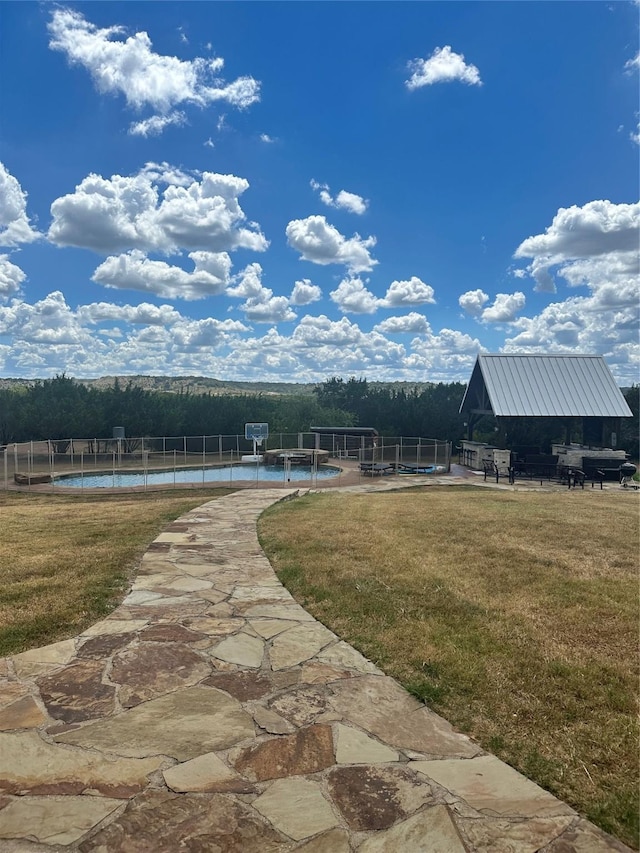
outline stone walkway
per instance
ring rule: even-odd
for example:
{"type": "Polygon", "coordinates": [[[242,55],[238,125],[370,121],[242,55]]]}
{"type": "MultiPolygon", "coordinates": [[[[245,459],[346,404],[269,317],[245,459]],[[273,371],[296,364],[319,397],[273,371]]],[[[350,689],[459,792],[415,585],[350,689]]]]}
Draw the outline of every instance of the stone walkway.
{"type": "MultiPolygon", "coordinates": [[[[463,853],[467,851],[587,853],[629,850],[454,729],[299,607],[279,582],[257,541],[256,520],[266,507],[297,492],[248,489],[205,504],[170,524],[145,553],[131,593],[114,613],[76,638],[0,660],[0,852],[78,851],[85,853],[264,853],[295,850],[310,853],[463,853]]],[[[352,491],[398,487],[396,481],[353,486],[352,491]]]]}

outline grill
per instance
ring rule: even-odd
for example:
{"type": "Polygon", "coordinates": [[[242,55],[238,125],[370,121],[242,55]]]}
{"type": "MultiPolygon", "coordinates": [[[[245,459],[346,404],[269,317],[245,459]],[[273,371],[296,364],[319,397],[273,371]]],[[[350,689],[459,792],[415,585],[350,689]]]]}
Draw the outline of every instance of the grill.
{"type": "Polygon", "coordinates": [[[620,476],[620,483],[625,488],[639,489],[640,485],[633,480],[633,477],[637,469],[635,465],[629,462],[626,462],[621,465],[619,470],[620,476]]]}

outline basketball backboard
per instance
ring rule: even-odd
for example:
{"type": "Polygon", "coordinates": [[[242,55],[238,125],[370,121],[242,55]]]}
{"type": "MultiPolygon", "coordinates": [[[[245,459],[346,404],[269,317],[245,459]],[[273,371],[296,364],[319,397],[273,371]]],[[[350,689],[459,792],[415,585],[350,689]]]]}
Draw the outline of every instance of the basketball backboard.
{"type": "Polygon", "coordinates": [[[268,423],[251,422],[253,423],[245,423],[245,438],[248,440],[252,440],[257,442],[261,442],[269,437],[268,423]]]}

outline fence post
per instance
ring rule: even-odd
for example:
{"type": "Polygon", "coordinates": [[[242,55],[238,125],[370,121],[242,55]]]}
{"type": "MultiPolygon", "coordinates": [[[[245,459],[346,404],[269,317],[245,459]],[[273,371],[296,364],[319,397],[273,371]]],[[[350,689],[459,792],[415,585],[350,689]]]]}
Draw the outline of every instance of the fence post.
{"type": "Polygon", "coordinates": [[[4,457],[4,487],[6,491],[8,488],[8,448],[5,446],[3,455],[4,457]]]}

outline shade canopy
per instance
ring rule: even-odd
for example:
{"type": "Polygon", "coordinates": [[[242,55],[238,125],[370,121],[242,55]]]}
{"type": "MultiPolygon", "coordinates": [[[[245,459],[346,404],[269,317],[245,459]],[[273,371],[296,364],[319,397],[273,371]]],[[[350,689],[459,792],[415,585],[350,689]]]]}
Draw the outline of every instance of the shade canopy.
{"type": "Polygon", "coordinates": [[[500,417],[617,418],[633,417],[629,406],[602,356],[590,355],[485,354],[478,356],[459,413],[500,417]]]}

